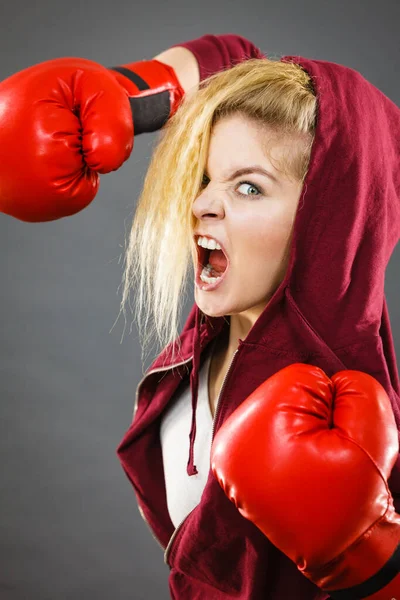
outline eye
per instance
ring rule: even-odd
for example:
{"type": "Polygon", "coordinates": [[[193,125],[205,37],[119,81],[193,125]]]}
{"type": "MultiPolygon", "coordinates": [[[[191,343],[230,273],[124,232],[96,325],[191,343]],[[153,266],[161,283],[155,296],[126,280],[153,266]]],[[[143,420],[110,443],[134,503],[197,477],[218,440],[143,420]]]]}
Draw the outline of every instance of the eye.
{"type": "Polygon", "coordinates": [[[201,185],[202,187],[207,185],[209,182],[210,181],[206,174],[203,174],[201,185]]]}
{"type": "MultiPolygon", "coordinates": [[[[239,182],[238,187],[244,186],[248,186],[251,190],[256,190],[254,194],[254,192],[247,194],[240,192],[238,192],[239,195],[245,197],[254,196],[258,196],[263,194],[263,192],[260,187],[257,186],[248,181],[243,181],[239,182]]],[[[202,179],[200,186],[202,188],[207,186],[210,181],[209,177],[204,173],[202,179]]]]}
{"type": "Polygon", "coordinates": [[[239,183],[239,187],[244,186],[249,186],[250,189],[256,190],[256,193],[245,194],[241,192],[237,192],[239,193],[239,195],[248,197],[249,196],[255,196],[262,195],[262,190],[257,186],[256,186],[250,182],[244,181],[243,181],[239,183]]]}

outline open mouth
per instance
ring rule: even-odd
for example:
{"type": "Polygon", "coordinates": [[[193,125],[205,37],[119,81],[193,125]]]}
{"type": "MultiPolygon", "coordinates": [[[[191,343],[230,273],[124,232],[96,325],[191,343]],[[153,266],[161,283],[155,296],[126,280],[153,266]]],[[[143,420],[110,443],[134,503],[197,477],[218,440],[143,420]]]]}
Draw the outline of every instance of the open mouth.
{"type": "Polygon", "coordinates": [[[210,277],[220,277],[226,272],[229,266],[229,258],[223,250],[211,250],[198,245],[197,243],[198,237],[195,240],[197,250],[198,264],[198,271],[201,273],[205,267],[208,271],[210,277]]]}

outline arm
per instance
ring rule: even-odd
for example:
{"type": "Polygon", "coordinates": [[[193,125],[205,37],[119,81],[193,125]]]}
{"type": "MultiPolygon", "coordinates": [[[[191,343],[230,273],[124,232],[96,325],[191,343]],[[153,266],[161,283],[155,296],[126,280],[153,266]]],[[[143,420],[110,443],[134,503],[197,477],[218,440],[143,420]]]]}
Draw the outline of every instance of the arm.
{"type": "MultiPolygon", "coordinates": [[[[197,91],[200,82],[213,74],[231,67],[250,58],[265,58],[260,49],[244,37],[233,34],[223,34],[219,35],[207,34],[198,38],[177,44],[155,56],[153,59],[171,68],[184,93],[197,91]]],[[[182,98],[178,95],[176,101],[172,101],[168,114],[164,104],[163,122],[174,113],[182,98]]],[[[144,119],[140,118],[138,125],[137,132],[155,130],[149,128],[144,119]]],[[[154,110],[162,110],[160,106],[146,110],[145,114],[150,116],[150,122],[154,124],[154,110]]],[[[130,65],[135,71],[136,64],[130,65]]],[[[172,78],[167,78],[169,85],[172,78]]]]}
{"type": "Polygon", "coordinates": [[[199,82],[216,72],[226,69],[249,58],[265,58],[264,54],[252,42],[241,36],[233,34],[227,34],[217,35],[207,34],[198,38],[175,45],[154,57],[157,60],[172,67],[185,91],[197,90],[199,82]]]}
{"type": "Polygon", "coordinates": [[[198,89],[199,82],[218,72],[229,68],[250,58],[263,58],[264,56],[256,46],[244,37],[232,34],[217,35],[207,34],[198,38],[177,44],[157,55],[151,60],[143,60],[113,68],[116,77],[120,83],[128,92],[130,99],[135,127],[135,135],[160,129],[165,123],[176,111],[185,93],[198,89]]]}
{"type": "Polygon", "coordinates": [[[155,56],[153,59],[157,60],[173,68],[184,90],[185,94],[190,90],[197,91],[200,80],[199,64],[193,53],[188,49],[184,47],[172,47],[155,56]]]}
{"type": "Polygon", "coordinates": [[[155,59],[143,60],[108,68],[89,60],[69,57],[50,60],[28,68],[0,82],[0,104],[5,108],[0,115],[1,148],[5,149],[0,158],[0,186],[3,191],[0,200],[0,212],[28,222],[49,221],[75,214],[93,201],[99,186],[99,175],[118,169],[130,156],[136,135],[161,129],[178,108],[185,93],[196,88],[205,77],[258,54],[258,49],[250,42],[239,36],[229,34],[221,36],[207,35],[177,45],[159,54],[155,59]],[[35,132],[21,148],[20,139],[26,138],[26,131],[35,132]],[[22,164],[24,169],[24,178],[19,177],[22,164]],[[39,107],[32,111],[32,104],[39,107]],[[59,182],[69,181],[68,186],[59,182]]]}

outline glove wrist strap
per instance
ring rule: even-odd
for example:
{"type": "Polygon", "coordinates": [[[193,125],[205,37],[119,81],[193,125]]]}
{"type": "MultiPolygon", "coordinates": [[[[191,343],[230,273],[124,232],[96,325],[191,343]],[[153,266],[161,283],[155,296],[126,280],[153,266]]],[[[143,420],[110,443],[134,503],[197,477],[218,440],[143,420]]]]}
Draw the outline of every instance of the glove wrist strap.
{"type": "Polygon", "coordinates": [[[360,600],[364,598],[371,600],[400,600],[400,516],[390,509],[377,523],[337,558],[317,571],[301,571],[318,586],[329,594],[333,600],[360,600]]]}
{"type": "Polygon", "coordinates": [[[118,81],[127,90],[133,117],[135,135],[146,132],[152,132],[160,129],[176,111],[184,95],[184,91],[173,68],[157,60],[152,59],[110,68],[118,81]]]}

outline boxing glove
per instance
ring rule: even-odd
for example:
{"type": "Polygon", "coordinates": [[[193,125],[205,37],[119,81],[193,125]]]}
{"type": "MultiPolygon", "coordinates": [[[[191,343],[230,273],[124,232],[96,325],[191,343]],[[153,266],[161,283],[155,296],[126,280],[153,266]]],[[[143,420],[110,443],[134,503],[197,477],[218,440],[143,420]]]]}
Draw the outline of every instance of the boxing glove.
{"type": "Polygon", "coordinates": [[[319,367],[297,363],[281,370],[265,381],[231,414],[218,431],[212,445],[211,470],[227,496],[236,506],[242,515],[254,523],[274,545],[291,559],[302,573],[334,599],[343,600],[366,598],[373,600],[391,600],[400,597],[400,516],[395,511],[387,481],[399,453],[398,433],[389,398],[380,383],[368,374],[351,370],[340,371],[330,379],[319,367]]]}
{"type": "Polygon", "coordinates": [[[133,148],[135,134],[160,128],[177,109],[184,94],[173,68],[157,60],[147,60],[108,69],[90,60],[79,58],[59,58],[35,65],[13,75],[0,83],[0,211],[26,222],[50,221],[74,214],[83,209],[94,199],[99,187],[99,175],[118,169],[129,157],[133,148]]]}

